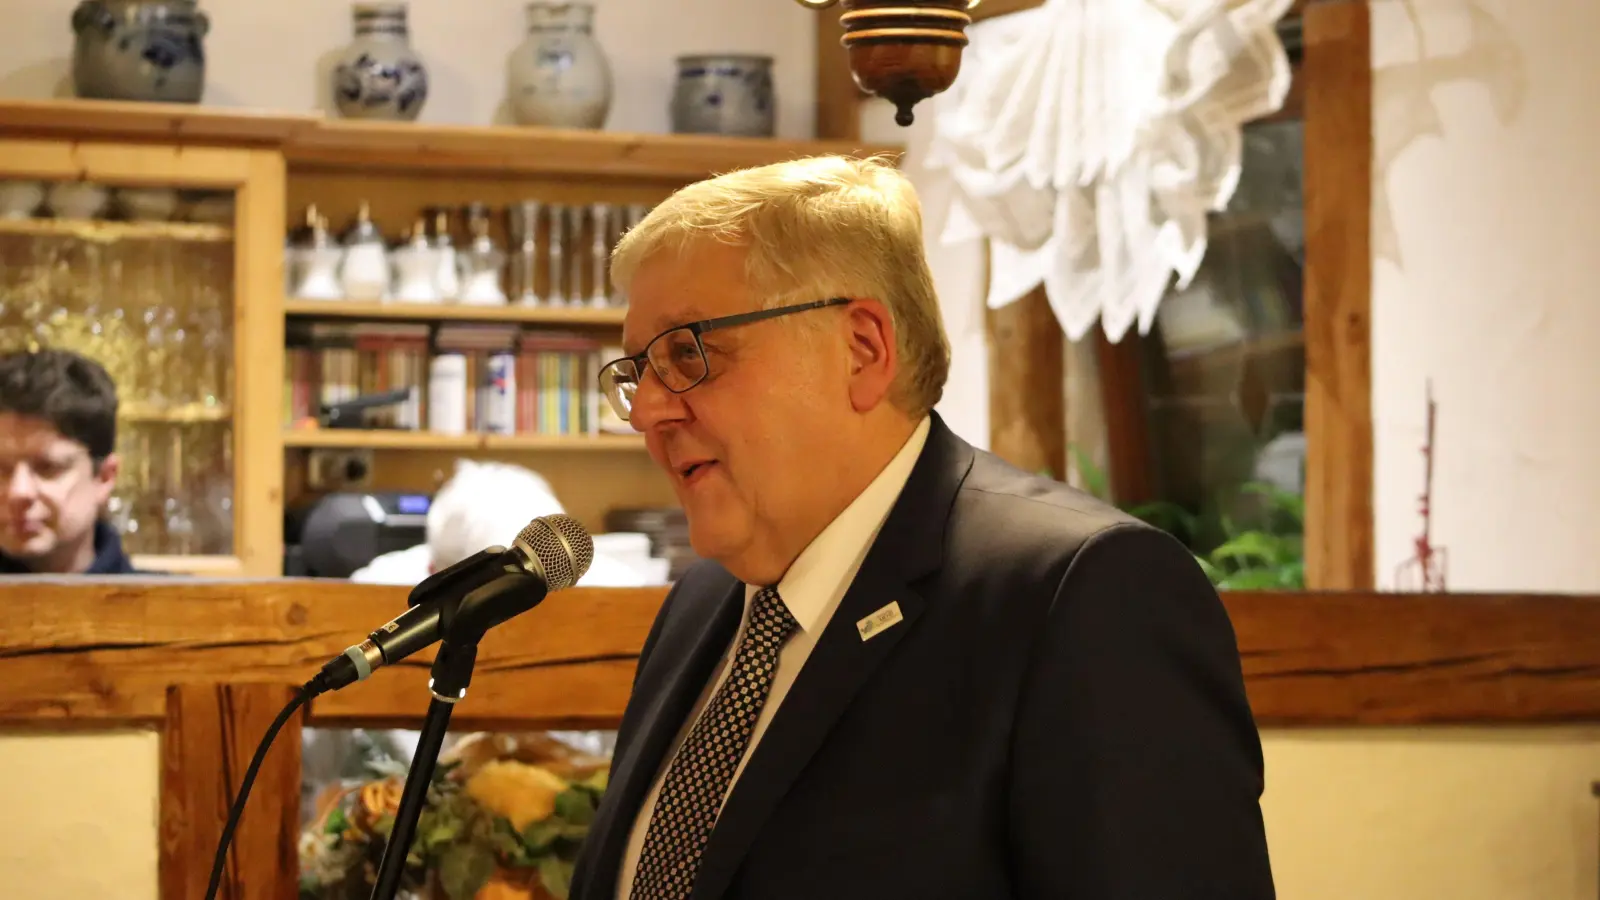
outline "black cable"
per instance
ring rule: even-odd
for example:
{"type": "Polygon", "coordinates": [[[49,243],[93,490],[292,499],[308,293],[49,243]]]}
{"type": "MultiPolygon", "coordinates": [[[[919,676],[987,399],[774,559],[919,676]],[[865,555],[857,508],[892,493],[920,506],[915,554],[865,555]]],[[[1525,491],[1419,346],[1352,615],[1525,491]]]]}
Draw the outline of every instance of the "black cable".
{"type": "Polygon", "coordinates": [[[209,900],[215,900],[219,888],[228,849],[254,781],[267,753],[281,728],[310,698],[321,692],[317,680],[297,688],[294,696],[278,715],[259,743],[252,761],[247,769],[229,813],[217,850],[205,898],[209,900]]]}

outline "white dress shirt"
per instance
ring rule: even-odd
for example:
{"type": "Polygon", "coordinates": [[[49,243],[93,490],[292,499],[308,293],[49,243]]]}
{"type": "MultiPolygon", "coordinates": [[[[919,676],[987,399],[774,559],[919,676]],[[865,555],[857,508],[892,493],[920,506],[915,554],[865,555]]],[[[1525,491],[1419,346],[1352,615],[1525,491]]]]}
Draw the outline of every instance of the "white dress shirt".
{"type": "MultiPolygon", "coordinates": [[[[872,482],[801,552],[777,585],[778,593],[799,626],[782,648],[767,700],[753,728],[746,751],[728,786],[731,793],[754,749],[854,579],[865,556],[904,487],[927,439],[931,421],[924,417],[904,445],[872,482]]],[[[617,885],[618,900],[628,899],[652,814],[670,762],[726,676],[749,619],[751,601],[761,586],[746,585],[744,616],[711,681],[705,687],[660,767],[635,819],[621,863],[617,885]]]]}

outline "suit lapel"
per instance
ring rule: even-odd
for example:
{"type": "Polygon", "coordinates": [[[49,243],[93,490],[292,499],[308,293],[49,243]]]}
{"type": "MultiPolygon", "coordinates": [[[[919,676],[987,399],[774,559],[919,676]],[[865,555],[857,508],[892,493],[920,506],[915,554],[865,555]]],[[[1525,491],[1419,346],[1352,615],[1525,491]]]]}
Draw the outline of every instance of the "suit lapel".
{"type": "Polygon", "coordinates": [[[740,775],[706,847],[691,900],[711,900],[722,897],[760,828],[807,765],[861,689],[899,643],[913,631],[926,602],[911,586],[914,580],[937,569],[942,560],[944,530],[953,498],[973,459],[971,448],[952,434],[935,415],[923,453],[871,550],[740,775]],[[898,604],[902,621],[864,641],[856,623],[892,603],[898,604]]]}
{"type": "Polygon", "coordinates": [[[708,623],[687,648],[658,643],[652,652],[652,661],[680,661],[664,675],[665,685],[641,713],[634,740],[613,766],[614,779],[591,834],[599,836],[600,842],[595,861],[596,882],[585,892],[587,899],[608,900],[614,896],[627,841],[643,801],[669,749],[706,684],[710,681],[742,618],[744,603],[743,584],[727,576],[707,592],[718,596],[708,616],[683,610],[691,621],[703,615],[708,623]]]}

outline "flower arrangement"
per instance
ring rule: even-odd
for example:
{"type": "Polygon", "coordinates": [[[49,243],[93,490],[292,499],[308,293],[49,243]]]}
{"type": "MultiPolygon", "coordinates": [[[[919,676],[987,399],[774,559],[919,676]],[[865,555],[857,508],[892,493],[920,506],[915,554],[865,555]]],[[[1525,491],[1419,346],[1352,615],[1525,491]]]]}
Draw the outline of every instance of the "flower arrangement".
{"type": "MultiPolygon", "coordinates": [[[[546,900],[567,897],[574,862],[607,783],[606,761],[556,750],[556,742],[537,736],[471,735],[442,756],[429,789],[406,864],[403,890],[426,900],[546,900]]],[[[319,813],[301,834],[300,847],[300,900],[366,900],[372,889],[404,786],[404,766],[385,760],[371,761],[372,779],[337,787],[318,804],[319,813]]]]}

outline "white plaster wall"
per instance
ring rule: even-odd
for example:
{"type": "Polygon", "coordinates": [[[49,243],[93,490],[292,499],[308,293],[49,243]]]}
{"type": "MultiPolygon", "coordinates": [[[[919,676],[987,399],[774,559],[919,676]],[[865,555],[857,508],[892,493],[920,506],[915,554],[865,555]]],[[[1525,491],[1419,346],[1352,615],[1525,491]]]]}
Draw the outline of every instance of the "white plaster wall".
{"type": "Polygon", "coordinates": [[[1595,299],[1595,242],[1600,236],[1600,170],[1593,153],[1600,122],[1595,96],[1600,70],[1591,42],[1600,29],[1600,4],[1564,0],[1377,0],[1373,14],[1377,164],[1374,217],[1373,392],[1377,571],[1380,587],[1389,588],[1421,527],[1415,499],[1421,491],[1426,381],[1431,377],[1437,406],[1433,541],[1447,548],[1451,590],[1600,592],[1599,478],[1593,460],[1600,441],[1600,353],[1600,303],[1595,299]]]}
{"type": "Polygon", "coordinates": [[[0,735],[0,896],[10,900],[158,900],[158,852],[159,740],[152,730],[84,734],[0,735]]]}
{"type": "Polygon", "coordinates": [[[1589,785],[1600,777],[1600,728],[1454,729],[1449,728],[1268,730],[1263,734],[1267,782],[1263,805],[1278,896],[1282,900],[1593,900],[1597,893],[1597,804],[1589,785]]]}

